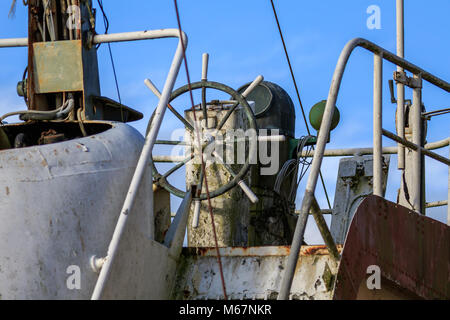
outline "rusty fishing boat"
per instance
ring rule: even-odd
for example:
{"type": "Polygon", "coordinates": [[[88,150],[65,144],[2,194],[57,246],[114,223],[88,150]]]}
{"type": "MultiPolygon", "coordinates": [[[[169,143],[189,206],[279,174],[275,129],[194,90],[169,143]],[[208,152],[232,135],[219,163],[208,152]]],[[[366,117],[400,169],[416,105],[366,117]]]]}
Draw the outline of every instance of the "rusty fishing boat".
{"type": "Polygon", "coordinates": [[[449,167],[450,160],[434,151],[449,146],[449,138],[433,142],[426,142],[426,130],[431,116],[447,113],[448,109],[426,111],[422,102],[422,83],[426,82],[449,94],[450,84],[406,59],[404,55],[404,0],[397,0],[397,52],[393,53],[362,37],[349,40],[339,56],[327,98],[312,107],[308,116],[315,131],[295,138],[295,106],[285,90],[262,75],[238,88],[208,79],[208,54],[203,54],[202,78],[185,85],[175,89],[175,81],[183,68],[188,39],[180,24],[171,29],[104,34],[96,33],[97,16],[103,11],[103,3],[90,0],[28,0],[28,37],[0,39],[0,48],[20,47],[28,49],[28,66],[17,86],[17,93],[24,98],[24,110],[10,112],[0,117],[0,299],[366,299],[450,299],[450,226],[426,216],[427,207],[448,204],[448,199],[435,204],[425,200],[424,162],[429,157],[449,167]],[[178,42],[164,86],[160,91],[150,79],[142,79],[159,100],[144,136],[129,123],[144,118],[142,113],[101,94],[97,50],[101,44],[162,39],[175,38],[178,42]],[[373,145],[367,148],[326,149],[339,120],[339,111],[336,106],[343,75],[352,53],[357,47],[373,54],[373,145]],[[320,209],[315,193],[321,178],[323,157],[340,157],[333,207],[320,209]],[[392,101],[396,106],[396,133],[382,128],[383,62],[398,66],[389,84],[392,101]],[[184,140],[158,140],[159,130],[165,126],[164,114],[171,112],[184,127],[184,140]],[[397,203],[385,199],[389,166],[395,165],[402,174],[397,203]],[[304,237],[308,217],[312,217],[323,239],[321,245],[305,244],[304,237]],[[174,185],[169,176],[183,167],[185,171],[185,188],[174,185]],[[155,146],[171,146],[181,150],[178,154],[158,155],[155,146]],[[398,146],[382,147],[382,136],[395,141],[398,146]],[[182,198],[180,206],[171,211],[171,197],[182,198]],[[299,190],[299,178],[307,178],[306,189],[299,190]],[[397,163],[390,163],[390,154],[397,154],[397,163]],[[11,116],[19,116],[20,122],[9,123],[11,116]],[[297,196],[302,199],[300,208],[294,205],[297,196]],[[331,215],[331,223],[325,222],[324,215],[331,215]],[[272,167],[268,157],[280,165],[272,167]]]}

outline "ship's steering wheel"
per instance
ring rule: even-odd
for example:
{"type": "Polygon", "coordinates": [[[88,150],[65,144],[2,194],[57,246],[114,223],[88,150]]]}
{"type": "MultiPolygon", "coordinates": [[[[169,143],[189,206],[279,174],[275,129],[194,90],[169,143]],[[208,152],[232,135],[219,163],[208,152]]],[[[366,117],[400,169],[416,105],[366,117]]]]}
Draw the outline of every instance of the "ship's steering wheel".
{"type": "MultiPolygon", "coordinates": [[[[191,91],[202,90],[202,101],[201,105],[195,108],[195,112],[203,111],[204,119],[203,124],[207,125],[207,105],[216,104],[220,105],[226,103],[231,105],[225,115],[216,126],[213,131],[217,133],[221,130],[227,121],[238,106],[242,106],[248,125],[248,129],[252,129],[257,134],[257,126],[254,114],[245,97],[254,88],[263,80],[260,75],[249,88],[248,93],[242,94],[228,86],[217,82],[208,81],[204,79],[198,82],[183,86],[175,90],[171,95],[168,108],[184,125],[186,129],[193,137],[196,129],[201,132],[203,128],[197,128],[171,106],[171,102],[182,95],[191,91]],[[230,100],[224,101],[213,100],[212,102],[206,104],[206,89],[214,89],[226,93],[231,97],[230,100]]],[[[214,152],[212,154],[213,160],[230,173],[230,179],[226,183],[213,190],[209,189],[209,197],[213,198],[223,194],[238,185],[242,188],[252,202],[258,202],[257,198],[243,180],[250,169],[250,155],[256,154],[256,143],[249,143],[249,149],[246,148],[245,163],[241,165],[237,172],[221,158],[221,156],[214,152]]],[[[176,196],[183,198],[186,193],[173,185],[168,181],[168,177],[186,164],[194,159],[196,152],[198,155],[198,140],[193,139],[190,150],[195,150],[163,174],[159,172],[155,165],[155,158],[152,154],[152,165],[153,177],[156,184],[176,196]]],[[[198,193],[192,196],[198,202],[207,199],[207,194],[201,192],[204,179],[202,170],[198,179],[197,186],[198,193]]],[[[207,147],[212,147],[216,142],[214,134],[208,139],[203,139],[201,142],[203,151],[207,147]]],[[[153,84],[147,78],[146,82],[147,86],[158,96],[159,92],[153,84]]],[[[153,118],[153,114],[147,130],[148,132],[152,124],[153,118]]],[[[257,135],[254,139],[257,141],[257,135]]],[[[197,121],[198,124],[202,123],[197,121]]]]}

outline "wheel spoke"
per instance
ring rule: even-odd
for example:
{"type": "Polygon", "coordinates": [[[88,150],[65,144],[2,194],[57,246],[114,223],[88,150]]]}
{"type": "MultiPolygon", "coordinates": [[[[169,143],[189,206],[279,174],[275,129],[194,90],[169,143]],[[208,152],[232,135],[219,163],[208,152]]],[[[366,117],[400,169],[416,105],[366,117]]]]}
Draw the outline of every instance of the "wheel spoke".
{"type": "Polygon", "coordinates": [[[236,103],[234,103],[230,109],[222,119],[217,128],[218,131],[221,130],[224,125],[233,112],[239,104],[237,101],[236,103]]]}
{"type": "Polygon", "coordinates": [[[188,142],[184,141],[166,140],[157,140],[156,139],[155,144],[164,145],[191,145],[188,142]]]}
{"type": "Polygon", "coordinates": [[[169,104],[168,105],[168,109],[182,122],[189,131],[193,132],[194,130],[193,126],[180,114],[169,104]]]}
{"type": "Polygon", "coordinates": [[[200,175],[197,187],[197,191],[198,190],[196,195],[193,196],[198,197],[199,197],[201,193],[203,184],[204,176],[204,170],[200,170],[200,175]]]}
{"type": "Polygon", "coordinates": [[[231,174],[234,179],[237,175],[234,171],[229,164],[225,163],[225,161],[214,151],[213,153],[214,157],[218,159],[218,160],[229,173],[231,174]]]}
{"type": "Polygon", "coordinates": [[[207,111],[206,94],[206,88],[204,87],[203,86],[201,90],[202,92],[202,99],[201,106],[203,113],[203,117],[205,122],[205,126],[207,130],[208,128],[208,120],[207,111]]]}
{"type": "Polygon", "coordinates": [[[179,163],[175,166],[173,167],[165,173],[162,177],[162,178],[166,179],[173,173],[179,169],[190,161],[194,158],[194,154],[189,155],[191,156],[186,157],[183,161],[179,163]]]}

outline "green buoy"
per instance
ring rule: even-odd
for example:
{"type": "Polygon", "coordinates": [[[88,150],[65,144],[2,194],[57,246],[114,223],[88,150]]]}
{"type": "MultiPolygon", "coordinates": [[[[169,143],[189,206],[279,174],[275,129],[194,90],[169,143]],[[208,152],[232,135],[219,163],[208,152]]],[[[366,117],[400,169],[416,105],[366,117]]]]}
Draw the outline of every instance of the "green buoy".
{"type": "MultiPolygon", "coordinates": [[[[317,131],[319,131],[323,116],[327,100],[322,100],[314,105],[311,109],[309,115],[309,120],[313,128],[317,131]]],[[[339,123],[340,119],[340,114],[338,109],[335,105],[335,112],[334,110],[331,126],[330,131],[336,128],[339,123]]]]}

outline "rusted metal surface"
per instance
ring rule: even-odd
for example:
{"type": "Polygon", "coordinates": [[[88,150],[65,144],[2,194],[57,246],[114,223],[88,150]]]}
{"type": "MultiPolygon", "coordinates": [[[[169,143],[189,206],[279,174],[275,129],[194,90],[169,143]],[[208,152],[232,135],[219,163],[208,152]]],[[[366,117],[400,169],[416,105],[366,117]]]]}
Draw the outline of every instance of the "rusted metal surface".
{"type": "Polygon", "coordinates": [[[418,214],[401,206],[376,196],[369,196],[360,205],[354,217],[345,243],[337,278],[334,295],[334,299],[355,299],[362,296],[361,288],[365,289],[366,282],[368,277],[367,266],[375,265],[380,268],[382,281],[403,292],[403,296],[425,299],[450,299],[450,227],[440,222],[418,214]]]}
{"type": "MultiPolygon", "coordinates": [[[[222,262],[228,297],[232,299],[277,299],[281,279],[284,272],[286,261],[290,251],[290,246],[262,246],[260,247],[229,247],[219,248],[222,262]]],[[[178,265],[176,285],[173,298],[178,299],[223,299],[222,295],[215,248],[184,248],[183,253],[178,265]]],[[[314,299],[318,300],[331,299],[334,277],[337,271],[337,266],[324,245],[317,246],[303,246],[295,273],[290,299],[314,299]]]]}
{"type": "Polygon", "coordinates": [[[81,40],[74,40],[70,41],[44,42],[33,44],[34,54],[34,61],[35,93],[42,93],[83,91],[83,80],[82,51],[82,45],[81,40]]]}

